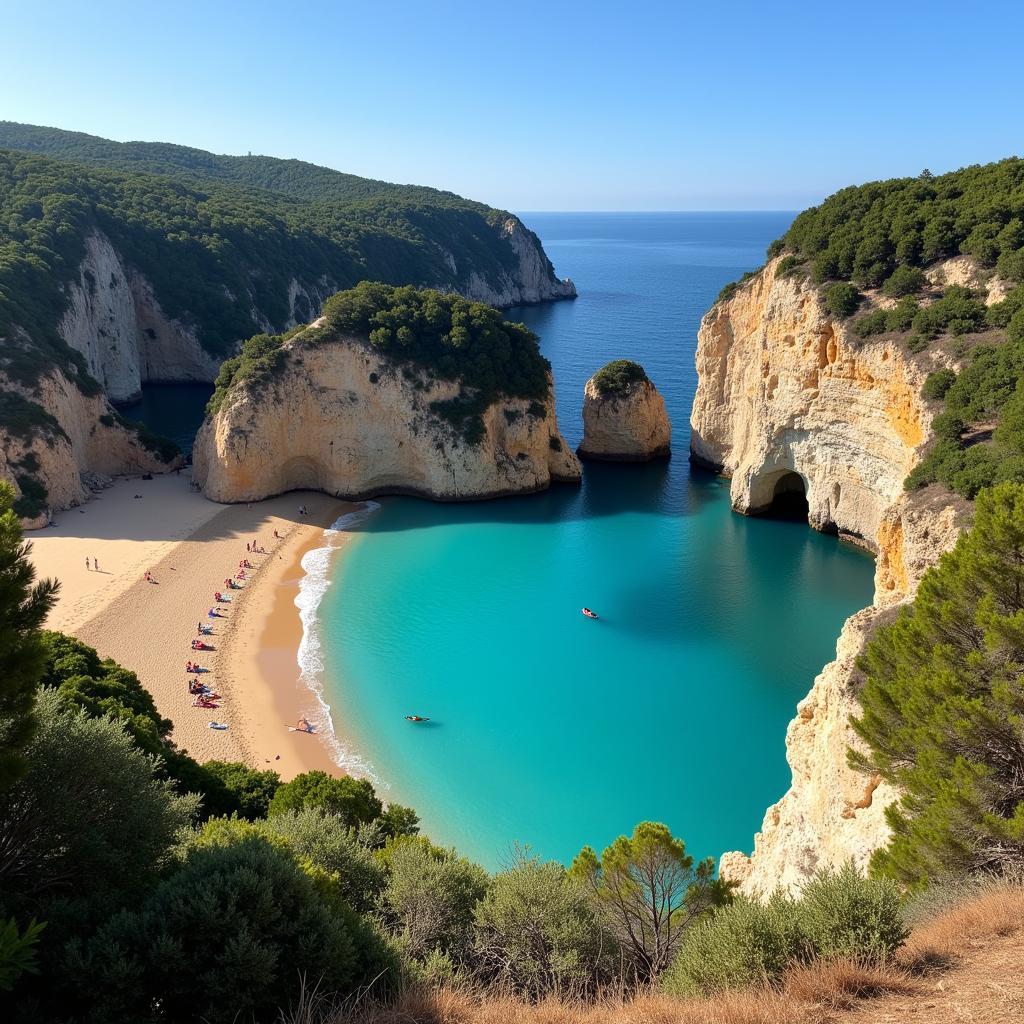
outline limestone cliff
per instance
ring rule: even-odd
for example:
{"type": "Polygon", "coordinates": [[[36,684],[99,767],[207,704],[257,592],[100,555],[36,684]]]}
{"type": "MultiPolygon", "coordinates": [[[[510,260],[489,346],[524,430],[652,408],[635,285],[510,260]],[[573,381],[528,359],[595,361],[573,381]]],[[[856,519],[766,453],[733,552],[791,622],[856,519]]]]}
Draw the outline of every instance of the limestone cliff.
{"type": "Polygon", "coordinates": [[[501,308],[576,297],[576,289],[571,279],[558,279],[536,235],[524,226],[518,217],[510,216],[501,221],[497,229],[499,236],[510,245],[514,259],[512,267],[502,271],[496,281],[490,281],[472,269],[458,267],[455,260],[449,256],[449,265],[457,274],[469,269],[464,283],[456,289],[467,298],[488,303],[501,308]]]}
{"type": "Polygon", "coordinates": [[[259,388],[247,382],[232,387],[219,411],[202,425],[193,450],[194,476],[209,499],[225,502],[251,501],[298,488],[315,488],[340,497],[360,498],[387,493],[413,494],[440,500],[464,500],[538,491],[556,481],[579,482],[580,466],[558,431],[552,390],[542,404],[522,399],[502,399],[483,413],[484,436],[477,444],[468,443],[430,409],[432,404],[454,398],[461,388],[457,382],[437,380],[388,359],[363,341],[347,336],[313,344],[300,333],[285,344],[286,361],[272,382],[259,388]]]}
{"type": "Polygon", "coordinates": [[[595,375],[585,384],[583,409],[584,437],[577,451],[581,457],[601,461],[649,461],[670,456],[671,426],[663,398],[649,379],[631,381],[619,392],[602,392],[595,375]]]}
{"type": "MultiPolygon", "coordinates": [[[[181,465],[181,458],[166,462],[142,443],[134,430],[118,421],[103,394],[87,396],[61,373],[56,371],[40,379],[37,391],[30,391],[0,376],[0,390],[34,403],[42,413],[35,413],[42,421],[33,430],[19,430],[12,426],[0,427],[0,477],[11,483],[20,498],[27,478],[36,481],[46,488],[44,508],[55,511],[79,505],[90,496],[90,484],[98,478],[128,473],[163,472],[181,465]]],[[[31,528],[47,525],[45,511],[24,518],[26,525],[31,528]]]]}
{"type": "Polygon", "coordinates": [[[193,329],[165,315],[149,283],[141,274],[125,265],[109,238],[98,230],[86,237],[84,254],[74,279],[66,286],[67,307],[57,327],[65,341],[84,356],[89,371],[113,401],[127,402],[140,397],[142,384],[150,380],[173,381],[213,381],[217,375],[219,360],[202,349],[193,329]]]}
{"type": "Polygon", "coordinates": [[[876,554],[875,603],[848,619],[839,639],[836,659],[820,673],[788,729],[786,747],[793,780],[788,793],[767,812],[751,858],[733,852],[724,856],[721,870],[751,894],[800,883],[819,866],[839,864],[852,857],[861,867],[887,836],[882,810],[894,795],[883,785],[849,770],[845,748],[856,741],[847,721],[856,704],[858,681],[855,661],[872,629],[896,605],[910,598],[923,572],[954,544],[965,517],[963,504],[936,492],[906,496],[902,484],[928,437],[932,412],[921,396],[921,386],[930,368],[927,355],[912,358],[898,341],[856,338],[823,307],[816,289],[800,277],[776,277],[777,259],[704,316],[698,336],[697,363],[699,383],[692,414],[692,457],[730,477],[732,507],[743,514],[766,510],[781,491],[804,490],[810,525],[852,538],[876,554]]]}

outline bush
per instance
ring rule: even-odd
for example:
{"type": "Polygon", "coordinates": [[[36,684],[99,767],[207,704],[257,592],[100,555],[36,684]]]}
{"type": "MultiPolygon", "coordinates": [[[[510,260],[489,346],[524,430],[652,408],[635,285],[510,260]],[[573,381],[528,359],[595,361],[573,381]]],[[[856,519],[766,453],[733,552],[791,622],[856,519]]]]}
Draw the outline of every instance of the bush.
{"type": "Polygon", "coordinates": [[[679,955],[665,975],[662,983],[667,992],[680,995],[704,995],[727,989],[780,982],[787,968],[822,958],[846,958],[884,962],[902,945],[908,934],[901,917],[899,888],[891,881],[863,878],[851,862],[837,871],[821,870],[807,883],[795,900],[778,891],[763,904],[742,899],[715,912],[710,921],[692,930],[685,939],[679,955]]]}
{"type": "Polygon", "coordinates": [[[900,908],[900,889],[889,879],[863,878],[850,861],[836,872],[824,871],[817,873],[801,892],[798,907],[799,926],[817,957],[842,957],[886,961],[904,942],[908,933],[903,923],[900,908]]]}
{"type": "Polygon", "coordinates": [[[214,760],[203,763],[201,767],[207,778],[203,809],[208,815],[225,815],[236,813],[243,819],[254,820],[266,817],[272,799],[281,783],[279,775],[275,771],[253,769],[242,763],[214,760]]]}
{"type": "Polygon", "coordinates": [[[277,789],[270,803],[268,813],[272,817],[290,812],[314,809],[337,816],[349,827],[355,827],[372,822],[382,814],[383,806],[369,781],[348,776],[339,778],[333,777],[322,771],[310,771],[297,776],[277,789]]]}
{"type": "Polygon", "coordinates": [[[555,862],[544,863],[520,853],[514,866],[494,877],[490,888],[476,907],[475,918],[475,950],[477,959],[488,980],[534,998],[553,992],[593,990],[607,975],[607,970],[614,958],[614,943],[609,935],[603,935],[582,887],[571,879],[562,865],[555,862]]]}
{"type": "Polygon", "coordinates": [[[944,368],[929,374],[922,388],[922,395],[929,400],[935,401],[943,399],[956,379],[956,373],[952,369],[944,368]]]}
{"type": "Polygon", "coordinates": [[[280,1007],[297,1000],[304,979],[326,997],[345,997],[387,972],[395,982],[394,969],[382,942],[341,902],[327,876],[312,878],[285,852],[260,837],[248,837],[231,844],[190,849],[182,866],[160,884],[138,907],[121,912],[102,926],[68,967],[84,992],[92,993],[95,1014],[103,1019],[149,1020],[156,1005],[162,1019],[228,1024],[239,1019],[277,1021],[280,1007]]]}
{"type": "Polygon", "coordinates": [[[831,285],[824,289],[824,300],[826,308],[834,317],[845,318],[854,313],[862,300],[859,291],[852,285],[844,282],[831,285]]]}
{"type": "Polygon", "coordinates": [[[795,902],[780,892],[764,903],[743,899],[719,910],[710,921],[695,928],[687,935],[676,959],[663,977],[662,987],[671,994],[682,996],[708,995],[719,991],[777,982],[789,966],[810,958],[809,944],[798,919],[795,902]]]}
{"type": "Polygon", "coordinates": [[[789,255],[779,261],[776,270],[776,276],[781,278],[790,276],[798,270],[804,263],[797,256],[789,255]]]}
{"type": "Polygon", "coordinates": [[[489,883],[488,875],[481,867],[457,855],[454,851],[437,848],[421,837],[403,837],[385,847],[384,858],[390,876],[381,898],[382,913],[397,935],[406,954],[416,960],[422,960],[435,951],[448,956],[456,963],[466,962],[472,945],[472,928],[476,905],[486,894],[489,883]]]}
{"type": "Polygon", "coordinates": [[[887,297],[898,298],[916,294],[926,285],[926,279],[924,273],[916,267],[900,266],[887,278],[882,287],[883,292],[887,297]]]}
{"type": "Polygon", "coordinates": [[[887,312],[881,308],[858,318],[852,325],[852,331],[857,336],[863,338],[886,332],[888,328],[887,312]]]}
{"type": "Polygon", "coordinates": [[[647,375],[642,366],[634,361],[623,359],[619,359],[608,363],[592,377],[596,390],[603,396],[612,396],[625,394],[632,383],[647,380],[647,375]]]}
{"type": "Polygon", "coordinates": [[[766,259],[770,260],[780,255],[784,250],[785,244],[784,239],[779,238],[770,243],[766,251],[766,259]]]}

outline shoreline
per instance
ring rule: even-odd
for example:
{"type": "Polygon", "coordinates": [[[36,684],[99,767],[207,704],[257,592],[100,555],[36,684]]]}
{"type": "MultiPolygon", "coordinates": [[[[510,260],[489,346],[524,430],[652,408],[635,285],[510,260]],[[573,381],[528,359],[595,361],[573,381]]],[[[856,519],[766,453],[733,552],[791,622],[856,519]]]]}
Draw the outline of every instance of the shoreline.
{"type": "Polygon", "coordinates": [[[55,576],[63,582],[61,595],[46,625],[76,637],[136,674],[153,697],[160,714],[175,723],[170,738],[199,761],[214,759],[243,762],[257,769],[273,768],[286,780],[303,771],[317,769],[340,775],[326,727],[312,734],[289,730],[303,713],[313,722],[324,721],[315,690],[304,683],[297,658],[304,628],[295,599],[305,575],[301,562],[311,550],[342,547],[352,535],[323,533],[344,515],[364,507],[313,492],[294,492],[252,504],[219,505],[191,490],[187,473],[148,480],[123,479],[81,509],[62,512],[58,527],[28,536],[38,577],[55,576]],[[186,660],[197,660],[203,669],[200,679],[222,698],[217,709],[195,708],[187,687],[186,660]],[[241,589],[225,591],[224,582],[247,556],[252,566],[241,589]],[[200,622],[213,626],[213,634],[203,638],[213,650],[198,653],[190,648],[200,622]],[[218,589],[231,599],[218,619],[206,616],[218,589]],[[246,555],[246,542],[257,542],[267,553],[246,555]],[[85,570],[86,558],[100,560],[101,570],[85,570]],[[208,728],[210,721],[227,724],[225,731],[208,728]],[[302,504],[309,514],[296,514],[302,504]],[[143,579],[148,569],[155,581],[143,579]]]}

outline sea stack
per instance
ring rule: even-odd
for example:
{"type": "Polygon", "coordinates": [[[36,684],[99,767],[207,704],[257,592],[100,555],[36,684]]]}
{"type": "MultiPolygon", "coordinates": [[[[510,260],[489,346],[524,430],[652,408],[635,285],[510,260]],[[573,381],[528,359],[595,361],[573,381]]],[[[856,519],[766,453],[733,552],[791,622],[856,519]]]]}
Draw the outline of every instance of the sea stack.
{"type": "Polygon", "coordinates": [[[583,412],[584,438],[576,452],[581,458],[600,461],[642,462],[670,458],[671,423],[662,397],[641,366],[635,362],[625,359],[612,361],[591,377],[585,386],[583,412]]]}

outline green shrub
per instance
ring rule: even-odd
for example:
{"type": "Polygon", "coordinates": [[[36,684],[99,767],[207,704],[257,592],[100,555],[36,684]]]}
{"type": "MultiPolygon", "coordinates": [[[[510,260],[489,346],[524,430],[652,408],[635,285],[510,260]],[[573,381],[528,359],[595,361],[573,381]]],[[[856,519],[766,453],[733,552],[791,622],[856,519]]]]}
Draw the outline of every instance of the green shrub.
{"type": "Polygon", "coordinates": [[[791,275],[803,265],[803,261],[797,257],[792,255],[788,255],[779,261],[776,270],[776,277],[787,277],[791,275]]]}
{"type": "Polygon", "coordinates": [[[824,300],[826,308],[834,317],[845,318],[855,312],[861,301],[860,293],[853,285],[843,282],[828,286],[824,290],[824,300]]]}
{"type": "Polygon", "coordinates": [[[21,494],[14,503],[13,508],[16,514],[25,518],[33,518],[43,512],[46,507],[48,495],[48,491],[43,482],[33,475],[24,473],[19,473],[14,476],[21,494]]]}
{"type": "Polygon", "coordinates": [[[982,302],[974,298],[970,290],[959,286],[950,286],[939,300],[929,306],[921,308],[913,318],[913,327],[916,332],[927,338],[933,338],[946,331],[954,335],[958,335],[983,329],[986,322],[986,308],[982,302]]]}
{"type": "Polygon", "coordinates": [[[334,777],[318,770],[302,773],[277,788],[269,805],[268,815],[272,817],[290,812],[313,809],[337,816],[349,827],[355,827],[372,822],[382,814],[383,806],[368,780],[354,778],[350,776],[334,777]]]}
{"type": "Polygon", "coordinates": [[[569,877],[563,865],[553,862],[544,863],[520,853],[514,865],[495,876],[488,891],[477,905],[475,915],[475,951],[480,970],[489,981],[535,998],[554,992],[593,990],[607,975],[614,958],[614,941],[602,932],[583,888],[569,877]]]}
{"type": "Polygon", "coordinates": [[[944,368],[929,374],[922,388],[922,395],[929,400],[935,401],[943,399],[956,379],[956,373],[952,369],[944,368]]]}
{"type": "Polygon", "coordinates": [[[886,313],[886,322],[889,330],[903,332],[909,330],[920,308],[915,300],[911,297],[907,297],[900,300],[897,305],[886,313]]]}
{"type": "Polygon", "coordinates": [[[887,296],[894,298],[913,295],[919,292],[926,284],[925,274],[918,267],[900,266],[887,278],[882,287],[883,293],[887,296]]]}
{"type": "Polygon", "coordinates": [[[851,862],[836,871],[821,871],[802,889],[797,906],[800,928],[817,957],[845,957],[883,961],[889,958],[904,942],[908,934],[902,919],[900,906],[900,889],[892,880],[863,878],[851,862]]]}
{"type": "Polygon", "coordinates": [[[230,844],[191,848],[183,864],[136,906],[120,913],[100,927],[79,956],[71,956],[68,968],[100,1019],[149,1020],[156,1005],[163,1019],[228,1024],[241,1018],[268,1022],[277,1019],[281,1006],[296,1002],[305,977],[323,996],[343,998],[374,981],[385,990],[396,981],[395,967],[381,940],[343,903],[327,876],[310,877],[285,851],[254,835],[230,844]]]}
{"type": "Polygon", "coordinates": [[[695,996],[779,981],[788,966],[809,959],[810,948],[797,913],[796,902],[781,893],[777,893],[764,903],[741,899],[717,911],[709,921],[692,929],[685,939],[677,957],[663,977],[662,987],[672,995],[695,996]]]}
{"type": "Polygon", "coordinates": [[[874,335],[883,333],[888,330],[887,312],[881,308],[858,318],[854,322],[852,326],[853,333],[859,337],[865,338],[874,335]]]}
{"type": "Polygon", "coordinates": [[[709,921],[694,928],[686,936],[678,956],[664,976],[663,987],[672,994],[689,996],[710,994],[722,990],[777,983],[789,967],[821,958],[847,958],[884,962],[903,944],[908,933],[901,917],[899,888],[888,880],[863,878],[851,862],[837,871],[819,870],[794,899],[779,891],[763,903],[742,899],[716,911],[709,921]]]}
{"type": "Polygon", "coordinates": [[[451,957],[455,963],[467,962],[472,945],[475,908],[488,891],[489,879],[483,868],[459,856],[452,850],[443,850],[419,836],[399,838],[388,845],[382,853],[389,872],[388,880],[380,901],[383,916],[400,939],[406,954],[416,960],[422,960],[436,950],[451,957]]]}
{"type": "Polygon", "coordinates": [[[766,251],[766,259],[770,260],[780,255],[784,250],[785,244],[784,239],[779,238],[770,243],[766,251]]]}
{"type": "Polygon", "coordinates": [[[925,336],[919,333],[914,333],[907,339],[906,344],[907,348],[910,353],[915,354],[922,352],[928,347],[929,339],[925,336]]]}
{"type": "Polygon", "coordinates": [[[733,297],[738,289],[739,285],[737,282],[729,282],[720,290],[716,298],[716,303],[724,302],[727,301],[733,297]]]}
{"type": "Polygon", "coordinates": [[[599,394],[606,396],[622,395],[628,391],[630,384],[648,379],[647,375],[642,366],[634,361],[623,359],[619,359],[608,363],[593,376],[592,380],[599,394]]]}

